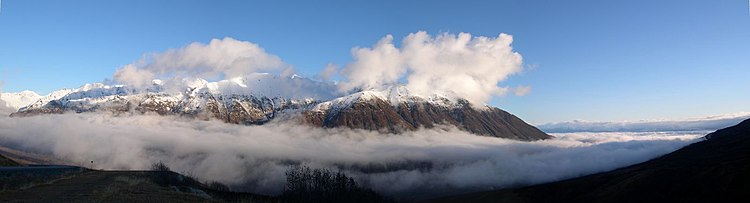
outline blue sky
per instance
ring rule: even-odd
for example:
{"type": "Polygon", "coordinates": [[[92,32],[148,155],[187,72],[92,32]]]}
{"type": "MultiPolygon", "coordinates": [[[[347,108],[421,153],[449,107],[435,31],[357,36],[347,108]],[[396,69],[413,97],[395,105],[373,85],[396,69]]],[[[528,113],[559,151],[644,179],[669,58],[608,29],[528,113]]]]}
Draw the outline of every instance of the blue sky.
{"type": "Polygon", "coordinates": [[[77,87],[85,83],[96,82],[109,78],[116,69],[139,59],[143,54],[181,47],[192,42],[207,42],[214,38],[230,37],[256,43],[295,67],[303,75],[314,75],[330,62],[343,65],[352,59],[350,52],[353,47],[368,47],[387,34],[392,34],[398,41],[408,34],[422,30],[434,34],[444,32],[491,36],[506,33],[514,36],[514,49],[524,56],[524,63],[533,67],[500,84],[509,86],[528,85],[534,88],[529,95],[495,97],[490,104],[507,110],[535,124],[577,119],[594,120],[626,120],[692,117],[750,110],[750,14],[748,2],[743,0],[695,1],[507,1],[303,1],[267,1],[59,1],[3,0],[0,15],[0,77],[5,93],[29,89],[43,94],[64,87],[77,87]]]}

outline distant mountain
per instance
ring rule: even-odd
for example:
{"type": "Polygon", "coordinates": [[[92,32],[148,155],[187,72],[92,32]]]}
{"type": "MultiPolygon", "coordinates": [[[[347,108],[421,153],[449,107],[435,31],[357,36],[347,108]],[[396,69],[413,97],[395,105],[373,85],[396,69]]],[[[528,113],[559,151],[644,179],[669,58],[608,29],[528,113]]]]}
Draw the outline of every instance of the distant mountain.
{"type": "Polygon", "coordinates": [[[23,92],[11,93],[0,93],[0,104],[5,103],[5,107],[13,109],[19,109],[41,98],[41,96],[36,93],[32,91],[21,91],[23,92]]]}
{"type": "Polygon", "coordinates": [[[145,113],[149,112],[164,115],[177,115],[193,117],[200,119],[216,118],[231,123],[258,124],[267,122],[286,111],[298,111],[309,107],[323,100],[335,98],[336,87],[332,84],[323,83],[295,76],[291,77],[281,77],[268,74],[255,74],[250,76],[215,82],[211,82],[201,79],[184,79],[164,81],[155,80],[151,86],[139,88],[121,85],[110,86],[99,83],[85,85],[76,89],[65,89],[53,92],[22,108],[11,116],[24,116],[53,113],[76,112],[93,112],[132,113],[136,112],[145,113]]]}
{"type": "Polygon", "coordinates": [[[719,130],[706,136],[706,140],[698,142],[666,155],[643,163],[611,171],[563,181],[514,189],[507,189],[455,196],[432,200],[425,202],[750,202],[750,153],[750,119],[731,127],[719,130]]]}
{"type": "Polygon", "coordinates": [[[645,132],[668,131],[711,131],[735,125],[746,119],[750,118],[750,112],[740,112],[731,114],[719,115],[697,118],[674,120],[644,120],[634,121],[612,122],[598,122],[575,120],[575,121],[544,124],[537,126],[546,132],[553,133],[580,132],[645,132]]]}
{"type": "Polygon", "coordinates": [[[229,123],[246,124],[262,124],[275,120],[283,120],[296,121],[322,127],[347,127],[393,133],[445,125],[451,125],[474,134],[523,140],[535,140],[551,138],[549,135],[526,123],[516,116],[494,107],[470,104],[467,100],[456,97],[449,93],[436,93],[432,95],[417,95],[402,86],[397,86],[346,93],[340,92],[335,84],[320,82],[298,76],[284,77],[267,74],[255,74],[247,76],[214,82],[199,79],[187,79],[163,81],[155,80],[151,86],[138,88],[121,85],[88,84],[76,89],[63,89],[42,97],[13,113],[12,116],[29,116],[43,114],[71,112],[110,112],[115,114],[132,113],[154,113],[162,115],[175,115],[191,117],[198,119],[218,119],[229,123]]]}

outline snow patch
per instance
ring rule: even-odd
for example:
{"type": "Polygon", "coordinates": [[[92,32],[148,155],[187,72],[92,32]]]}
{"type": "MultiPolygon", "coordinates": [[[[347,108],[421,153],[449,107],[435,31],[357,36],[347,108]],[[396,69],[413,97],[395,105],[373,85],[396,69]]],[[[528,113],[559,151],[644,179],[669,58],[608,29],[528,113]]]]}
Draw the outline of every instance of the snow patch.
{"type": "Polygon", "coordinates": [[[437,92],[430,95],[425,95],[417,94],[411,91],[406,87],[402,85],[395,85],[384,88],[375,88],[354,93],[325,102],[318,104],[312,109],[313,111],[324,112],[324,111],[335,112],[347,108],[353,104],[359,102],[367,102],[375,99],[379,99],[388,102],[395,107],[404,104],[427,103],[436,106],[440,106],[449,108],[453,108],[461,106],[463,100],[456,96],[451,92],[437,92]]]}
{"type": "Polygon", "coordinates": [[[5,103],[5,107],[10,108],[14,110],[17,110],[28,105],[42,97],[35,92],[26,90],[21,92],[11,93],[0,93],[0,99],[5,103]]]}

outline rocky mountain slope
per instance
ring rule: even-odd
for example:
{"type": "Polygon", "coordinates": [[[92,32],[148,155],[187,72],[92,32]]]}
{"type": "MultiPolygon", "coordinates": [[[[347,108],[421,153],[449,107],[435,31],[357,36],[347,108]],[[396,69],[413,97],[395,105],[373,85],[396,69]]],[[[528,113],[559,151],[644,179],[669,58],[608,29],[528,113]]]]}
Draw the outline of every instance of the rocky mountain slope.
{"type": "Polygon", "coordinates": [[[437,94],[425,97],[412,95],[406,88],[398,86],[380,90],[363,91],[316,105],[313,109],[304,112],[304,121],[317,126],[329,127],[346,126],[360,129],[377,130],[383,132],[397,133],[406,130],[414,130],[420,128],[432,128],[438,125],[451,125],[475,134],[523,140],[536,140],[552,138],[551,136],[528,124],[519,118],[507,112],[497,108],[488,106],[473,106],[468,101],[455,97],[437,94]]]}
{"type": "Polygon", "coordinates": [[[298,77],[280,77],[267,74],[257,74],[246,77],[211,82],[201,79],[186,79],[167,81],[155,80],[151,86],[138,88],[119,85],[111,86],[98,83],[85,85],[77,89],[65,89],[53,92],[22,108],[11,116],[25,116],[52,113],[77,112],[111,112],[116,114],[137,112],[144,113],[156,113],[162,115],[176,115],[207,119],[213,118],[232,123],[255,124],[268,122],[282,112],[306,108],[324,99],[333,98],[334,86],[298,77]],[[311,86],[318,87],[313,90],[302,89],[311,86]]]}
{"type": "Polygon", "coordinates": [[[706,140],[698,142],[666,155],[643,163],[611,171],[558,182],[514,189],[508,189],[476,193],[433,200],[426,202],[746,202],[750,201],[748,194],[750,190],[750,120],[746,120],[737,125],[720,130],[705,136],[706,140]]]}
{"type": "Polygon", "coordinates": [[[201,79],[185,79],[164,81],[156,80],[149,87],[132,87],[120,85],[88,84],[76,89],[63,89],[41,97],[16,111],[12,116],[31,116],[41,114],[73,112],[109,112],[115,114],[144,113],[184,116],[200,119],[218,119],[229,123],[246,124],[261,124],[274,120],[296,121],[322,127],[347,127],[393,133],[445,125],[452,126],[475,134],[523,140],[535,140],[551,138],[550,136],[509,113],[494,107],[471,104],[467,101],[449,94],[417,95],[402,86],[394,86],[386,88],[354,92],[350,94],[340,92],[334,84],[320,82],[296,76],[283,77],[266,74],[255,74],[248,76],[215,82],[211,82],[201,79]]]}

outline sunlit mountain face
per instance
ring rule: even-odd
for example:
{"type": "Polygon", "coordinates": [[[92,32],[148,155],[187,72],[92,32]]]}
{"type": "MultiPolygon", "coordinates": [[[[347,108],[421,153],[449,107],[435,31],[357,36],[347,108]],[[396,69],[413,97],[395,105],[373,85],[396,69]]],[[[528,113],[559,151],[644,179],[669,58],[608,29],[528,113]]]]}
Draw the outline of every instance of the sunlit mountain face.
{"type": "Polygon", "coordinates": [[[748,48],[747,2],[641,2],[635,1],[567,2],[445,1],[275,2],[241,1],[130,1],[114,2],[40,1],[4,1],[0,16],[0,202],[516,202],[692,202],[731,202],[748,193],[745,138],[750,99],[748,48]]]}

